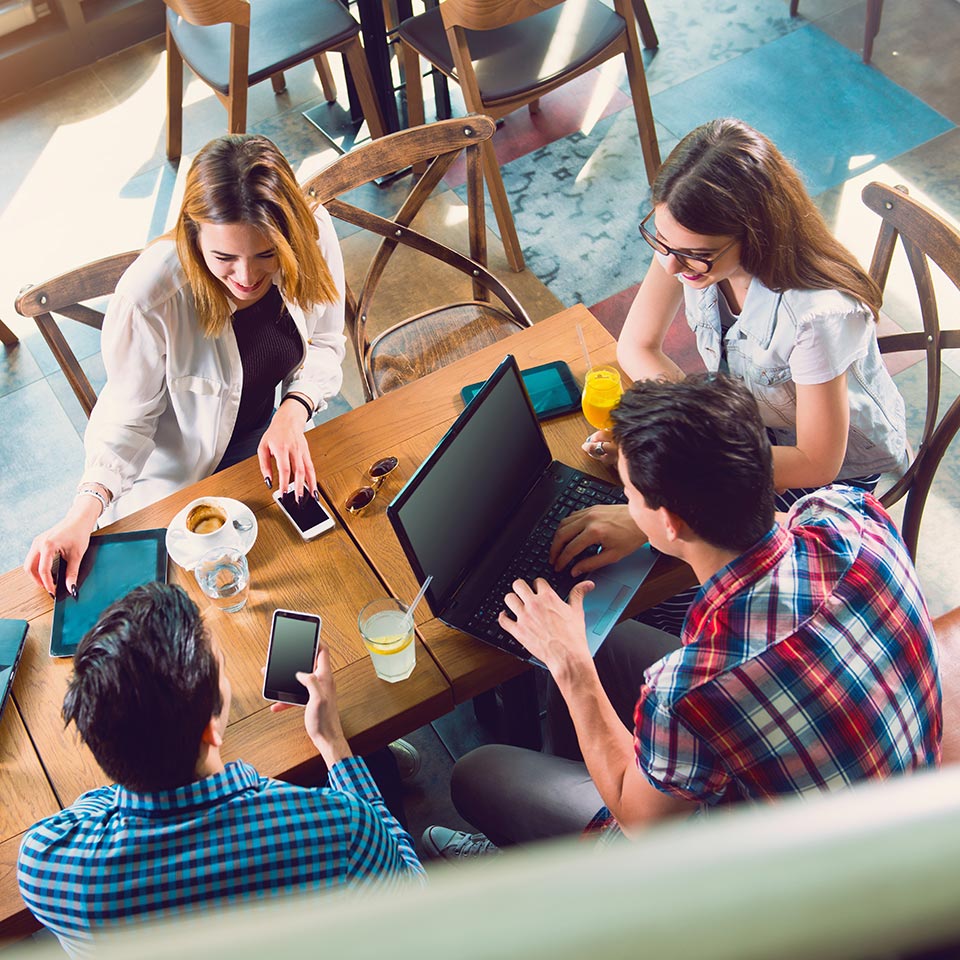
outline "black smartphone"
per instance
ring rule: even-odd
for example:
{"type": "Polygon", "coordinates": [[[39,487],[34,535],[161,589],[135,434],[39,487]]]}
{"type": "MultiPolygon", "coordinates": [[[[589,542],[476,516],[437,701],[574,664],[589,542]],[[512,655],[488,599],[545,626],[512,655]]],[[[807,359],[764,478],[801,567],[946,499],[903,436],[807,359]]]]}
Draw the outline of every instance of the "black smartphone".
{"type": "Polygon", "coordinates": [[[320,504],[308,492],[304,493],[299,504],[295,500],[294,485],[290,484],[286,492],[277,491],[273,494],[274,498],[283,512],[296,528],[302,539],[309,540],[334,527],[334,521],[320,504]]]}
{"type": "MultiPolygon", "coordinates": [[[[565,361],[555,361],[521,371],[522,378],[528,392],[539,421],[581,409],[581,391],[565,361]]],[[[465,404],[469,403],[483,385],[482,381],[462,388],[461,395],[465,404]]]]}
{"type": "Polygon", "coordinates": [[[297,611],[278,609],[273,614],[264,681],[263,696],[268,700],[306,705],[308,698],[308,691],[294,676],[298,671],[308,673],[313,671],[318,653],[321,619],[318,615],[297,611]]]}

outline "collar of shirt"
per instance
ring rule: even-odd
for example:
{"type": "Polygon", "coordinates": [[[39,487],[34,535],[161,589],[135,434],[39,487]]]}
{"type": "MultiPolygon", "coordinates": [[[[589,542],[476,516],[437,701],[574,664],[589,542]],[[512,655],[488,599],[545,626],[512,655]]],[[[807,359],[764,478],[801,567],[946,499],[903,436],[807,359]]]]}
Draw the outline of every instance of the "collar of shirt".
{"type": "Polygon", "coordinates": [[[255,769],[242,761],[230,761],[223,771],[174,789],[152,792],[137,792],[118,785],[117,790],[117,805],[119,809],[140,815],[161,814],[209,806],[246,791],[257,787],[260,779],[255,769]]]}

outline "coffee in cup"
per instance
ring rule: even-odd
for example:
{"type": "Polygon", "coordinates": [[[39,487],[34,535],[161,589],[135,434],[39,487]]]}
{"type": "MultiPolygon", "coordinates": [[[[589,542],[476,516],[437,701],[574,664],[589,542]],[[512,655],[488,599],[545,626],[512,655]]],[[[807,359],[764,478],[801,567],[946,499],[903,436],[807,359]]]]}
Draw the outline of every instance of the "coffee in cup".
{"type": "Polygon", "coordinates": [[[202,501],[192,506],[188,512],[185,521],[186,529],[196,535],[208,535],[219,531],[227,521],[227,513],[220,505],[207,501],[202,501]]]}

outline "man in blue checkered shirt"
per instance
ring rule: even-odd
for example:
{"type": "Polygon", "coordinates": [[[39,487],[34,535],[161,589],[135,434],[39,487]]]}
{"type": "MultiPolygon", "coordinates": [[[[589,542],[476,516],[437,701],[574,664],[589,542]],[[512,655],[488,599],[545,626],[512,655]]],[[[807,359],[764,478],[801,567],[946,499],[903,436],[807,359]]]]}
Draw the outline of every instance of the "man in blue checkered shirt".
{"type": "Polygon", "coordinates": [[[87,792],[65,810],[36,824],[23,838],[18,867],[19,891],[30,909],[72,955],[88,955],[100,928],[284,892],[309,892],[346,885],[395,884],[425,876],[409,836],[389,812],[362,759],[353,757],[342,731],[327,648],[322,645],[313,674],[297,674],[310,693],[304,716],[306,730],[329,769],[327,788],[302,788],[263,777],[242,761],[223,762],[220,754],[232,696],[222,649],[206,631],[196,606],[180,588],[156,583],[139,588],[108,609],[78,647],[62,714],[74,724],[101,767],[117,784],[87,792]]]}

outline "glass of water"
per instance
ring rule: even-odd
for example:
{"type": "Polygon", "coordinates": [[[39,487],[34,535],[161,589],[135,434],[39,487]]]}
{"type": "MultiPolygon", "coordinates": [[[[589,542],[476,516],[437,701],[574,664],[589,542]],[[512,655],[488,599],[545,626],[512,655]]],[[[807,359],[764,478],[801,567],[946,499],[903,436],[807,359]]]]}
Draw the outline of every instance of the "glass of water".
{"type": "Polygon", "coordinates": [[[232,547],[220,547],[212,549],[203,555],[195,567],[194,573],[200,588],[219,610],[229,613],[236,612],[243,608],[248,599],[249,585],[249,569],[245,555],[239,549],[232,547]]]}
{"type": "Polygon", "coordinates": [[[358,625],[365,646],[370,654],[377,676],[389,682],[396,682],[409,678],[415,666],[414,624],[413,613],[404,604],[392,598],[384,598],[372,601],[363,608],[358,616],[358,625]]]}

